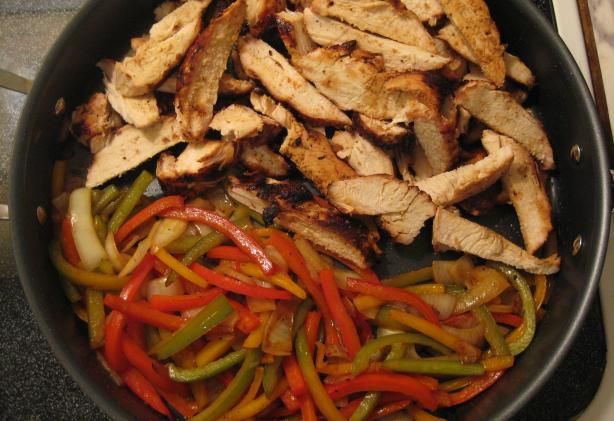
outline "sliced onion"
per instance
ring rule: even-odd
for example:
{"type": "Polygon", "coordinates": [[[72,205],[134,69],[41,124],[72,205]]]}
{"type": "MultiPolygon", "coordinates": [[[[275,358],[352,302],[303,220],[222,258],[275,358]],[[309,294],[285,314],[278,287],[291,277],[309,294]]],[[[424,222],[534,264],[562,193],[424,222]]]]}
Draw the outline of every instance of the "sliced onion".
{"type": "Polygon", "coordinates": [[[119,274],[119,276],[124,276],[128,275],[135,269],[145,256],[148,252],[151,247],[152,240],[153,236],[157,230],[159,225],[160,221],[157,221],[152,227],[150,232],[148,236],[139,243],[134,253],[130,258],[122,270],[119,274]]]}
{"type": "Polygon", "coordinates": [[[193,225],[197,235],[203,236],[203,237],[213,232],[214,231],[211,227],[207,226],[208,225],[194,223],[193,225]]]}
{"type": "Polygon", "coordinates": [[[184,294],[184,289],[182,283],[178,280],[166,286],[167,276],[157,278],[153,279],[146,284],[145,285],[145,294],[148,300],[154,295],[173,296],[178,296],[184,294]]]}
{"type": "Polygon", "coordinates": [[[456,328],[445,325],[442,326],[444,330],[449,332],[469,343],[475,346],[481,347],[484,342],[484,326],[481,324],[479,324],[474,327],[468,328],[456,328]]]}
{"type": "Polygon", "coordinates": [[[315,249],[311,243],[307,240],[299,236],[295,236],[294,241],[295,245],[301,253],[314,279],[317,279],[317,274],[322,270],[328,268],[322,257],[315,249]]]}
{"type": "Polygon", "coordinates": [[[129,259],[125,257],[125,255],[120,253],[117,247],[113,232],[109,231],[105,240],[105,249],[107,253],[109,259],[113,267],[116,272],[120,272],[125,266],[129,259]]]}
{"type": "Polygon", "coordinates": [[[472,258],[466,255],[457,260],[451,261],[433,261],[432,265],[433,271],[433,275],[435,282],[443,284],[459,284],[464,285],[468,280],[470,272],[473,268],[472,258]]]}
{"type": "Polygon", "coordinates": [[[285,272],[288,272],[288,265],[279,252],[273,245],[267,245],[263,248],[265,253],[273,262],[279,269],[285,272]]]}
{"type": "Polygon", "coordinates": [[[68,209],[75,245],[84,269],[91,271],[97,268],[102,260],[106,258],[107,254],[98,237],[94,225],[92,214],[91,197],[91,190],[87,188],[80,188],[73,191],[70,195],[68,209]]]}
{"type": "Polygon", "coordinates": [[[254,313],[260,313],[265,312],[274,311],[276,307],[275,301],[271,299],[266,299],[246,296],[246,303],[249,310],[254,313]]]}
{"type": "Polygon", "coordinates": [[[279,301],[275,310],[268,319],[264,329],[264,334],[262,344],[262,350],[266,353],[278,356],[284,356],[292,354],[293,344],[292,331],[294,316],[297,306],[297,302],[293,301],[279,301]]]}
{"type": "Polygon", "coordinates": [[[450,294],[421,294],[420,297],[428,304],[435,309],[438,314],[440,320],[448,318],[453,312],[456,306],[457,298],[450,294]]]}
{"type": "Polygon", "coordinates": [[[504,276],[497,270],[484,266],[480,266],[475,268],[471,271],[472,287],[458,296],[454,312],[456,314],[462,313],[475,307],[488,302],[495,298],[509,287],[509,284],[504,276]]]}
{"type": "Polygon", "coordinates": [[[158,248],[161,247],[165,247],[172,242],[180,237],[185,231],[189,223],[187,221],[170,218],[164,218],[161,222],[157,231],[152,239],[152,247],[158,248]]]}

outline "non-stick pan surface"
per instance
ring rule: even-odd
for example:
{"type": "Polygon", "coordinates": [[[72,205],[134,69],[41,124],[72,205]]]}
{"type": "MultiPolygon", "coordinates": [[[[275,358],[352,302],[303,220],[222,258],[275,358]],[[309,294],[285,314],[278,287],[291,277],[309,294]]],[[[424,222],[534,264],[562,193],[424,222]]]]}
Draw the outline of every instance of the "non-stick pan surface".
{"type": "MultiPolygon", "coordinates": [[[[496,385],[477,399],[448,413],[451,418],[472,419],[505,419],[517,412],[541,386],[564,356],[581,324],[597,286],[606,249],[610,207],[610,181],[605,142],[589,92],[573,59],[550,25],[528,0],[490,0],[488,4],[510,52],[519,55],[535,73],[539,84],[534,90],[530,101],[543,122],[554,149],[557,168],[549,185],[562,264],[560,273],[553,278],[553,288],[547,312],[530,347],[496,385]],[[569,154],[575,144],[582,152],[578,163],[569,154]],[[572,255],[573,245],[579,235],[582,239],[578,254],[572,255]]],[[[37,215],[37,208],[50,209],[50,178],[52,163],[60,148],[58,143],[66,113],[82,101],[101,80],[95,64],[100,58],[117,56],[127,49],[130,36],[139,35],[149,24],[156,1],[150,0],[90,0],[66,29],[49,54],[30,94],[21,119],[13,154],[10,200],[14,252],[24,290],[40,326],[59,359],[88,395],[114,419],[151,419],[157,416],[124,388],[115,387],[88,347],[86,331],[77,321],[59,286],[56,273],[47,258],[47,247],[51,234],[50,223],[40,224],[37,215]]],[[[384,276],[428,264],[433,258],[428,227],[419,240],[407,248],[385,244],[386,254],[376,269],[384,276]]],[[[516,241],[520,240],[512,209],[501,209],[479,220],[516,241]]]]}

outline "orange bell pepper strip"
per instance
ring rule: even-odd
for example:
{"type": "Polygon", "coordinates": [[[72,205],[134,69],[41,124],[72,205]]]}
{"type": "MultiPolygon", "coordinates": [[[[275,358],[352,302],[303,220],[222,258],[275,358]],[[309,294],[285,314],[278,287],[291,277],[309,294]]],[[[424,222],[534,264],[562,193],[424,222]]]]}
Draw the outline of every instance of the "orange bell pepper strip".
{"type": "Polygon", "coordinates": [[[307,388],[306,384],[295,357],[292,355],[285,357],[282,363],[285,375],[290,389],[295,396],[300,398],[307,392],[307,388]]]}
{"type": "Polygon", "coordinates": [[[130,368],[122,375],[122,379],[129,389],[134,393],[142,400],[158,412],[170,418],[171,414],[152,384],[140,373],[135,368],[130,368]]]}
{"type": "Polygon", "coordinates": [[[107,294],[104,299],[104,304],[109,307],[125,315],[125,316],[156,327],[174,331],[182,327],[185,321],[180,317],[155,310],[145,302],[129,302],[121,299],[121,298],[111,294],[107,294]]]}
{"type": "Polygon", "coordinates": [[[246,307],[237,301],[230,299],[227,300],[237,314],[239,318],[236,327],[242,332],[248,334],[252,332],[258,328],[261,322],[259,317],[253,313],[246,307]]]}
{"type": "Polygon", "coordinates": [[[217,288],[212,288],[205,291],[195,294],[171,296],[161,295],[152,295],[149,300],[150,307],[163,312],[171,312],[182,311],[201,307],[206,305],[223,293],[223,291],[217,288]]]}
{"type": "Polygon", "coordinates": [[[437,407],[437,401],[433,392],[421,382],[411,376],[398,374],[386,373],[364,373],[350,380],[328,385],[326,385],[327,392],[332,400],[337,400],[356,392],[365,392],[369,391],[378,392],[396,392],[401,393],[418,402],[424,407],[434,411],[437,407]]]}
{"type": "Polygon", "coordinates": [[[448,405],[453,406],[461,404],[473,398],[493,385],[502,375],[505,371],[497,371],[493,372],[489,372],[474,380],[467,386],[460,391],[449,394],[450,401],[448,405]]]}
{"type": "Polygon", "coordinates": [[[142,225],[155,216],[171,208],[182,208],[184,204],[184,198],[181,196],[176,195],[172,196],[165,196],[153,202],[137,213],[125,222],[118,230],[115,235],[116,244],[119,244],[131,233],[137,228],[142,225]]]}
{"type": "Polygon", "coordinates": [[[218,273],[197,263],[193,263],[190,268],[209,283],[218,287],[224,290],[251,297],[272,299],[289,300],[293,298],[292,294],[284,290],[280,290],[271,288],[266,288],[255,285],[251,285],[218,273]]]}
{"type": "Polygon", "coordinates": [[[326,345],[338,345],[341,343],[335,322],[330,318],[325,318],[324,322],[325,340],[326,345]]]}
{"type": "Polygon", "coordinates": [[[80,261],[80,257],[77,250],[72,232],[72,227],[71,222],[69,218],[64,218],[61,225],[61,246],[65,259],[72,265],[78,267],[80,261]]]}
{"type": "Polygon", "coordinates": [[[297,412],[301,407],[301,401],[294,395],[290,389],[287,389],[280,397],[284,405],[290,414],[297,412]]]}
{"type": "Polygon", "coordinates": [[[345,306],[342,301],[333,273],[331,269],[325,269],[320,272],[320,279],[325,299],[330,309],[334,321],[341,334],[341,339],[351,358],[353,359],[359,351],[361,346],[356,327],[346,310],[345,306]]]}
{"type": "Polygon", "coordinates": [[[227,260],[245,263],[250,263],[253,261],[248,255],[241,251],[238,247],[230,246],[225,246],[224,245],[215,247],[208,252],[207,253],[207,257],[211,259],[227,260]]]}
{"type": "Polygon", "coordinates": [[[353,279],[348,279],[346,288],[350,291],[372,296],[385,301],[395,301],[402,302],[416,309],[427,320],[439,326],[440,323],[436,314],[432,307],[420,298],[418,295],[400,288],[390,287],[382,285],[378,285],[364,281],[353,279]]]}
{"type": "Polygon", "coordinates": [[[198,406],[196,402],[188,400],[179,394],[171,391],[161,390],[160,388],[159,392],[162,397],[180,414],[186,419],[189,419],[195,415],[198,411],[198,406]]]}
{"type": "Polygon", "coordinates": [[[375,410],[369,419],[370,420],[374,420],[379,419],[402,410],[409,406],[413,402],[410,400],[402,400],[385,405],[375,410]]]}
{"type": "Polygon", "coordinates": [[[302,421],[317,421],[317,417],[315,407],[313,400],[309,397],[303,397],[301,405],[301,413],[302,421]]]}
{"type": "Polygon", "coordinates": [[[188,206],[180,210],[172,209],[163,213],[164,216],[187,220],[207,225],[219,232],[234,242],[237,247],[251,258],[256,263],[257,263],[265,274],[270,275],[275,271],[274,264],[265,253],[259,243],[231,221],[221,216],[214,212],[194,207],[188,206]]]}
{"type": "Polygon", "coordinates": [[[312,355],[313,354],[316,342],[318,338],[319,333],[319,329],[321,318],[321,313],[313,311],[308,313],[304,323],[306,334],[309,351],[312,355]]]}

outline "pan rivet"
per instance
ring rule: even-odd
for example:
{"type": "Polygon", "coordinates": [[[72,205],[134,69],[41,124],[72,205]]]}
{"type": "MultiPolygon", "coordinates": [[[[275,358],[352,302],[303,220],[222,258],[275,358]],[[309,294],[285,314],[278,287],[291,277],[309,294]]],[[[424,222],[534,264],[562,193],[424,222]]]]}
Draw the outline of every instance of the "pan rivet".
{"type": "Polygon", "coordinates": [[[59,116],[63,114],[66,108],[66,104],[64,98],[62,97],[60,97],[56,102],[54,111],[56,116],[59,116]]]}
{"type": "Polygon", "coordinates": [[[38,206],[36,210],[37,219],[40,224],[43,225],[45,224],[47,217],[47,213],[43,207],[42,206],[38,206]]]}
{"type": "Polygon", "coordinates": [[[574,144],[571,148],[570,152],[570,156],[571,158],[574,162],[579,163],[581,159],[581,155],[582,153],[580,146],[576,144],[574,144]]]}
{"type": "Polygon", "coordinates": [[[574,240],[572,246],[572,255],[575,256],[577,255],[582,247],[583,243],[583,240],[581,235],[578,235],[574,240]]]}

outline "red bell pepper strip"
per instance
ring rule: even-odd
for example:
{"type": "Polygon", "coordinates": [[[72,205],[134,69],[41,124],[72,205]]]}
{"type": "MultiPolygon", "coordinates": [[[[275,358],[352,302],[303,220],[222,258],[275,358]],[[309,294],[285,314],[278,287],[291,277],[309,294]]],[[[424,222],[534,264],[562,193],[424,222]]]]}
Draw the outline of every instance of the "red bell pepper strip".
{"type": "Polygon", "coordinates": [[[348,279],[346,288],[350,291],[372,296],[385,301],[395,301],[402,302],[409,305],[419,311],[425,319],[439,326],[441,325],[436,314],[432,307],[420,298],[418,295],[403,289],[381,285],[377,285],[364,281],[353,279],[348,279]]]}
{"type": "Polygon", "coordinates": [[[233,261],[238,262],[247,263],[251,263],[253,260],[246,254],[241,251],[238,247],[230,246],[222,246],[213,247],[207,254],[207,257],[211,259],[220,259],[233,261]]]}
{"type": "Polygon", "coordinates": [[[190,401],[186,399],[182,396],[177,393],[169,391],[163,390],[159,390],[160,395],[166,400],[168,404],[174,408],[180,414],[186,419],[189,419],[195,415],[198,411],[198,406],[196,402],[190,401]]]}
{"type": "Polygon", "coordinates": [[[337,400],[353,393],[370,391],[377,392],[396,392],[401,393],[415,400],[428,409],[435,410],[437,406],[437,401],[433,392],[421,382],[410,376],[397,374],[385,373],[366,373],[357,376],[353,379],[325,386],[327,391],[332,400],[337,400]]]}
{"type": "MultiPolygon", "coordinates": [[[[105,339],[104,352],[105,358],[112,369],[118,371],[122,371],[127,365],[126,360],[122,352],[122,339],[124,328],[126,325],[126,316],[120,312],[113,310],[110,314],[105,325],[105,339]]],[[[121,291],[120,296],[116,298],[125,302],[132,302],[139,292],[143,284],[148,277],[155,263],[156,259],[150,254],[146,254],[142,260],[132,273],[128,282],[121,291]]]]}
{"type": "Polygon", "coordinates": [[[211,211],[189,206],[179,210],[174,209],[164,212],[164,216],[188,220],[207,225],[219,232],[231,240],[260,267],[265,274],[270,275],[275,271],[274,264],[265,253],[260,244],[240,228],[229,220],[211,211]]]}
{"type": "Polygon", "coordinates": [[[491,313],[496,322],[499,323],[515,327],[519,327],[523,322],[523,318],[515,314],[511,313],[491,313]]]}
{"type": "Polygon", "coordinates": [[[350,417],[360,405],[364,397],[360,397],[360,398],[352,400],[345,406],[341,408],[340,409],[341,414],[348,419],[350,418],[350,417]]]}
{"type": "Polygon", "coordinates": [[[128,337],[142,349],[147,349],[147,346],[144,334],[144,324],[133,319],[128,319],[126,322],[126,333],[128,337]]]}
{"type": "Polygon", "coordinates": [[[304,323],[306,334],[309,351],[312,355],[313,354],[316,341],[317,341],[319,333],[319,329],[321,318],[321,313],[313,311],[308,313],[304,323]]]}
{"type": "Polygon", "coordinates": [[[330,318],[325,318],[324,323],[325,337],[325,341],[326,345],[338,345],[341,343],[335,322],[330,318]]]}
{"type": "Polygon", "coordinates": [[[135,368],[130,368],[121,376],[124,382],[133,393],[134,393],[147,404],[160,413],[170,418],[171,414],[152,384],[140,373],[135,368]]]}
{"type": "Polygon", "coordinates": [[[176,195],[172,196],[165,196],[153,202],[137,213],[125,222],[118,230],[115,235],[115,241],[119,244],[134,230],[145,223],[150,219],[159,214],[171,208],[182,208],[184,204],[184,198],[181,196],[176,195]]]}
{"type": "Polygon", "coordinates": [[[294,243],[288,236],[277,231],[273,231],[270,236],[268,242],[279,252],[291,271],[295,273],[299,278],[308,291],[316,305],[322,312],[325,317],[331,318],[330,310],[327,305],[322,292],[320,288],[312,278],[309,270],[302,255],[294,243]]]}
{"type": "Polygon", "coordinates": [[[258,298],[278,299],[283,300],[289,300],[293,298],[293,295],[287,291],[270,288],[266,288],[255,285],[251,285],[229,277],[220,274],[197,263],[193,263],[190,268],[209,283],[218,287],[224,290],[247,296],[258,298]]]}
{"type": "Polygon", "coordinates": [[[233,381],[234,377],[233,373],[229,371],[224,371],[216,376],[216,377],[224,386],[228,386],[233,381]]]}
{"type": "Polygon", "coordinates": [[[492,371],[494,372],[489,372],[471,382],[468,386],[457,392],[449,394],[450,401],[448,405],[453,406],[466,402],[490,387],[501,377],[504,371],[492,371]]]}
{"type": "Polygon", "coordinates": [[[320,279],[325,299],[330,309],[334,321],[341,334],[342,341],[350,356],[353,359],[359,351],[361,346],[356,327],[346,310],[344,303],[342,302],[340,294],[331,269],[325,269],[320,272],[320,279]]]}
{"type": "Polygon", "coordinates": [[[223,293],[220,289],[212,288],[195,294],[171,296],[163,295],[152,295],[149,300],[150,307],[163,312],[171,312],[182,311],[201,307],[206,305],[223,293]]]}
{"type": "Polygon", "coordinates": [[[356,311],[354,318],[358,331],[359,336],[361,343],[365,343],[373,337],[373,334],[371,326],[365,316],[361,312],[356,311]]]}
{"type": "Polygon", "coordinates": [[[301,401],[294,395],[290,389],[288,389],[282,394],[280,398],[290,414],[297,412],[301,407],[301,401]]]}
{"type": "Polygon", "coordinates": [[[410,405],[413,402],[410,400],[404,400],[400,401],[394,402],[381,407],[374,411],[372,415],[368,420],[374,420],[379,419],[402,410],[410,405]]]}
{"type": "Polygon", "coordinates": [[[61,225],[61,245],[64,257],[72,265],[78,267],[80,262],[80,257],[77,250],[72,232],[72,226],[71,222],[69,218],[64,218],[61,225]]]}
{"type": "Polygon", "coordinates": [[[121,299],[121,298],[111,294],[107,294],[104,299],[104,304],[114,310],[116,310],[128,317],[153,326],[169,330],[176,330],[182,327],[184,323],[183,319],[177,316],[161,312],[154,309],[145,302],[129,302],[121,299]]]}
{"type": "Polygon", "coordinates": [[[317,421],[317,417],[315,407],[313,400],[309,397],[303,397],[301,405],[301,411],[302,421],[317,421]]]}
{"type": "Polygon", "coordinates": [[[229,304],[230,304],[238,315],[239,319],[236,326],[241,332],[248,334],[257,329],[261,322],[258,316],[250,311],[247,307],[243,306],[242,304],[232,299],[228,299],[229,304]]]}
{"type": "Polygon", "coordinates": [[[307,387],[301,371],[293,354],[284,358],[283,363],[283,367],[286,378],[291,391],[293,395],[300,398],[307,392],[307,387]]]}

